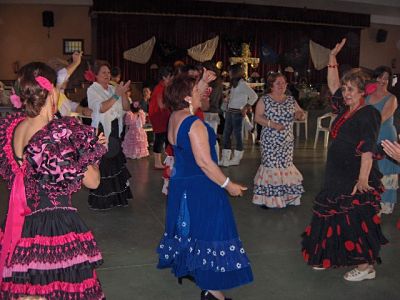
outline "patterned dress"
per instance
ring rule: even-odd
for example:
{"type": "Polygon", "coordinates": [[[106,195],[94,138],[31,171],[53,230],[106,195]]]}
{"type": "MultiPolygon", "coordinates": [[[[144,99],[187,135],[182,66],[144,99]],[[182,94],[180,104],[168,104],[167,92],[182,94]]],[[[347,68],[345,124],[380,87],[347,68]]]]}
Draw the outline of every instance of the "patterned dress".
{"type": "Polygon", "coordinates": [[[136,113],[130,112],[125,113],[125,125],[127,126],[127,130],[122,145],[124,155],[128,158],[135,159],[139,159],[144,157],[149,156],[147,135],[143,128],[145,121],[146,116],[143,110],[138,110],[140,111],[136,113]]]}
{"type": "MultiPolygon", "coordinates": [[[[221,290],[233,288],[251,282],[253,278],[249,260],[239,238],[231,207],[225,190],[209,179],[196,163],[192,150],[189,136],[189,132],[192,125],[199,118],[195,116],[189,116],[182,122],[178,131],[176,144],[174,148],[175,161],[170,180],[166,218],[165,232],[159,244],[157,251],[159,255],[158,268],[171,268],[173,273],[176,277],[191,276],[199,287],[203,290],[221,290]]],[[[217,158],[215,150],[216,136],[213,129],[208,125],[206,125],[208,133],[212,159],[216,162],[217,158]]]]}
{"type": "Polygon", "coordinates": [[[299,205],[301,196],[304,191],[302,184],[303,177],[293,163],[294,138],[293,133],[293,127],[295,108],[295,99],[289,95],[283,102],[276,102],[269,94],[260,99],[265,104],[265,117],[274,122],[284,125],[285,129],[281,131],[267,127],[262,128],[260,143],[261,143],[261,164],[254,179],[254,189],[253,204],[262,205],[273,208],[282,208],[288,205],[299,205]]]}
{"type": "Polygon", "coordinates": [[[341,98],[336,98],[341,102],[334,105],[335,111],[338,115],[333,124],[331,133],[332,141],[328,151],[324,183],[322,189],[316,197],[314,203],[312,220],[303,233],[302,248],[303,258],[308,265],[326,268],[344,266],[352,266],[367,263],[371,264],[380,263],[380,249],[387,241],[381,230],[379,213],[380,209],[380,195],[383,191],[380,179],[382,175],[379,171],[376,160],[374,160],[370,172],[368,182],[373,189],[366,193],[356,193],[351,195],[359,176],[362,153],[369,152],[377,155],[377,140],[381,118],[379,111],[369,105],[362,107],[345,119],[346,109],[341,98]]]}
{"type": "Polygon", "coordinates": [[[0,176],[7,181],[11,192],[6,222],[0,229],[0,299],[16,299],[29,295],[42,297],[48,300],[69,299],[103,299],[104,295],[94,269],[102,263],[102,257],[92,233],[80,218],[76,210],[71,203],[71,195],[80,189],[84,173],[90,164],[97,164],[101,157],[107,150],[99,144],[93,128],[79,123],[76,119],[67,117],[53,120],[40,130],[34,134],[24,151],[24,158],[20,167],[13,149],[13,137],[16,126],[26,118],[20,113],[0,120],[0,176]]]}

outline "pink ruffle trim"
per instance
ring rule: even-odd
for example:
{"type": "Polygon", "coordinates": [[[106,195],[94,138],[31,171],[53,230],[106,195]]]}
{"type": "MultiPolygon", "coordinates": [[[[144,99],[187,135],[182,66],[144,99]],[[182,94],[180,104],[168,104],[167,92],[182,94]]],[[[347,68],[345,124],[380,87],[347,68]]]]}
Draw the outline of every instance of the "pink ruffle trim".
{"type": "Polygon", "coordinates": [[[53,293],[55,291],[61,291],[69,293],[84,293],[86,290],[91,289],[97,286],[101,290],[95,271],[93,271],[93,277],[84,281],[80,283],[72,283],[57,281],[51,283],[46,285],[39,285],[41,284],[34,285],[26,283],[24,284],[18,284],[11,282],[3,282],[1,286],[1,291],[10,293],[14,294],[37,295],[44,295],[53,293]]]}
{"type": "Polygon", "coordinates": [[[12,277],[12,272],[18,272],[25,273],[29,270],[51,270],[68,268],[72,266],[84,263],[84,262],[95,263],[102,260],[102,256],[99,252],[95,257],[89,257],[86,255],[81,255],[77,256],[70,260],[66,261],[62,261],[55,263],[48,263],[32,262],[28,264],[16,264],[9,267],[5,267],[3,273],[4,278],[8,277],[12,277]]]}
{"type": "Polygon", "coordinates": [[[67,234],[58,236],[51,237],[47,236],[36,236],[32,238],[21,238],[17,246],[20,247],[30,247],[34,244],[44,246],[61,246],[68,243],[75,242],[94,241],[94,235],[90,232],[82,233],[78,233],[72,232],[67,234]]]}

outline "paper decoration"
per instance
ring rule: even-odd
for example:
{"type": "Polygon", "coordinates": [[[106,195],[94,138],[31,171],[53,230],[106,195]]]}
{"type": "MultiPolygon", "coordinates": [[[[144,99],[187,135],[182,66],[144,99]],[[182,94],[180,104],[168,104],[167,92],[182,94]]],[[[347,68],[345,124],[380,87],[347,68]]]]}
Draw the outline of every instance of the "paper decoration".
{"type": "Polygon", "coordinates": [[[217,46],[218,46],[219,36],[216,36],[215,38],[208,40],[205,42],[192,47],[192,48],[188,49],[188,55],[197,61],[202,62],[211,60],[215,53],[217,46]]]}
{"type": "Polygon", "coordinates": [[[316,70],[321,70],[327,66],[329,59],[329,55],[331,50],[320,45],[310,40],[309,43],[310,52],[313,63],[316,70]]]}
{"type": "Polygon", "coordinates": [[[125,59],[134,62],[142,64],[146,64],[149,60],[153,52],[154,47],[156,42],[156,38],[153,36],[152,38],[136,47],[128,50],[123,53],[124,60],[125,59]]]}

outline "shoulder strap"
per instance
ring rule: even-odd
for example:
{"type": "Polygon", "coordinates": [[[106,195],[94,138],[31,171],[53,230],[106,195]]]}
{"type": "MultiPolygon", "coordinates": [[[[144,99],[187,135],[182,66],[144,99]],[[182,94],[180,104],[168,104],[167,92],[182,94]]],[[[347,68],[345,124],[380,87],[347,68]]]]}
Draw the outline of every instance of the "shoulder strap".
{"type": "Polygon", "coordinates": [[[187,136],[188,132],[189,132],[192,125],[197,119],[200,119],[197,116],[193,115],[194,116],[189,116],[184,119],[181,124],[178,130],[177,139],[176,144],[179,145],[181,141],[180,135],[181,136],[183,133],[183,136],[187,136]]]}

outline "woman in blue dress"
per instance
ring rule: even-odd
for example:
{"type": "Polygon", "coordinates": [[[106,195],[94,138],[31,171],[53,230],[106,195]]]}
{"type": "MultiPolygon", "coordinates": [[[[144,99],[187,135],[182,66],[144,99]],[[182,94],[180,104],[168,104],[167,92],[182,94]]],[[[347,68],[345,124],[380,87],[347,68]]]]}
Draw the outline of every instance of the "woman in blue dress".
{"type": "MultiPolygon", "coordinates": [[[[392,77],[392,72],[390,68],[385,66],[380,66],[374,70],[373,76],[377,83],[377,88],[373,93],[366,97],[366,103],[375,107],[381,114],[381,125],[378,138],[378,143],[384,140],[393,141],[397,141],[397,136],[396,129],[393,122],[394,120],[394,113],[397,108],[397,98],[387,90],[392,77]]],[[[378,161],[379,170],[383,175],[382,182],[385,188],[381,202],[381,212],[385,214],[391,214],[397,200],[398,178],[398,173],[400,173],[400,168],[397,163],[386,158],[378,161]]]]}
{"type": "Polygon", "coordinates": [[[253,280],[249,261],[238,235],[229,200],[224,189],[232,196],[242,196],[246,188],[233,182],[223,174],[217,165],[217,156],[215,150],[216,137],[213,129],[193,114],[200,106],[200,96],[196,80],[187,75],[180,75],[174,79],[171,85],[167,87],[165,94],[166,102],[173,112],[169,121],[168,138],[174,149],[176,161],[171,175],[166,218],[165,232],[160,242],[157,250],[159,257],[158,268],[171,268],[174,275],[179,278],[186,277],[192,279],[202,290],[201,299],[226,299],[221,291],[249,283],[253,280]]]}

